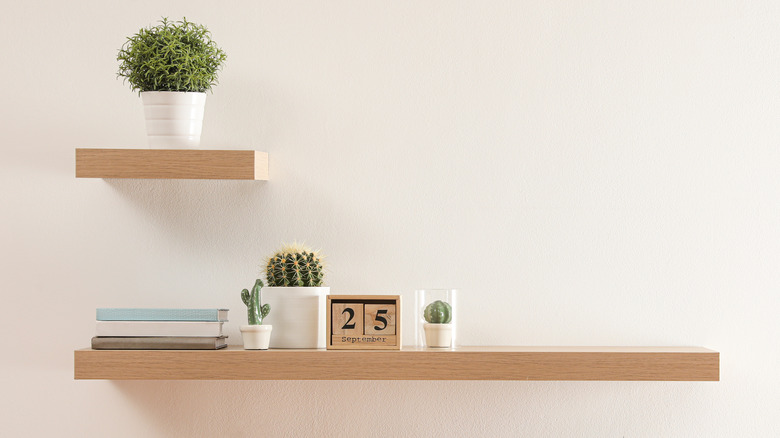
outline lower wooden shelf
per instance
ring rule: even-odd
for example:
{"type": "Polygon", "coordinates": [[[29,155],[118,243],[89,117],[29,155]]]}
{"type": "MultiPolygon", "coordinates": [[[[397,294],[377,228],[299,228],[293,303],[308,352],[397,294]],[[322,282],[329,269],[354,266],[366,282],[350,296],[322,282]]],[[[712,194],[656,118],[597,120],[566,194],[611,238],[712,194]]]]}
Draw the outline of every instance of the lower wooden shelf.
{"type": "Polygon", "coordinates": [[[454,350],[442,350],[405,348],[399,351],[293,350],[249,351],[236,346],[221,350],[100,350],[84,349],[75,351],[75,379],[146,380],[544,380],[607,381],[719,381],[719,353],[702,347],[461,347],[454,350]]]}

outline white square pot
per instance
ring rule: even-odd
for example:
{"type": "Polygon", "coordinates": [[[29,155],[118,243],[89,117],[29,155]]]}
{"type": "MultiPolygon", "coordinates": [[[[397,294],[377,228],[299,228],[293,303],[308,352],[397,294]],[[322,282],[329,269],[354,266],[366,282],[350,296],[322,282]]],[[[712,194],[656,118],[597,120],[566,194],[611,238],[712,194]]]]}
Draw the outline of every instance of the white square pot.
{"type": "Polygon", "coordinates": [[[262,292],[262,303],[270,305],[270,313],[264,319],[264,323],[274,325],[274,335],[271,340],[270,348],[304,348],[309,349],[326,347],[326,326],[325,301],[329,291],[329,287],[263,287],[262,292]]]}

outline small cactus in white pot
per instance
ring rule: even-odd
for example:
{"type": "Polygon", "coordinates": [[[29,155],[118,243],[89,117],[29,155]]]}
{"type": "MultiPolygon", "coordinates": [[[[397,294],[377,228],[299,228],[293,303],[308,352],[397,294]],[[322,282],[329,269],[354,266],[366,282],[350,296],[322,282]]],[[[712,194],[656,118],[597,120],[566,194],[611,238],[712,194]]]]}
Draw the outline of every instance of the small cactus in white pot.
{"type": "Polygon", "coordinates": [[[424,311],[424,318],[426,322],[424,325],[426,344],[428,347],[443,348],[447,348],[451,347],[452,339],[452,307],[446,301],[437,300],[427,305],[424,311]]]}
{"type": "Polygon", "coordinates": [[[248,324],[240,326],[240,328],[245,349],[253,349],[266,350],[269,348],[272,325],[264,325],[262,320],[270,314],[270,304],[261,304],[261,292],[263,285],[262,279],[257,279],[251,291],[243,289],[241,293],[242,300],[247,307],[248,315],[248,324]]]}
{"type": "Polygon", "coordinates": [[[264,289],[266,302],[274,308],[274,312],[267,320],[277,328],[271,343],[271,348],[325,348],[326,333],[325,301],[330,289],[323,286],[324,274],[324,267],[320,253],[300,244],[285,245],[266,260],[265,269],[268,287],[264,289]]]}

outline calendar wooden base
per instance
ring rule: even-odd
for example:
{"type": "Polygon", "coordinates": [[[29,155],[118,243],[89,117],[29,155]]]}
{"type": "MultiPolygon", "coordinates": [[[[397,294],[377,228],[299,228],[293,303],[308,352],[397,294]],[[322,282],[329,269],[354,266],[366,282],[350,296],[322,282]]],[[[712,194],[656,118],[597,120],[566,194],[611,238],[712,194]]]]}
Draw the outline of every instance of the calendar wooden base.
{"type": "Polygon", "coordinates": [[[328,295],[326,301],[326,323],[328,338],[325,347],[329,350],[343,349],[350,350],[399,350],[401,346],[400,310],[401,306],[401,299],[399,295],[328,295]]]}

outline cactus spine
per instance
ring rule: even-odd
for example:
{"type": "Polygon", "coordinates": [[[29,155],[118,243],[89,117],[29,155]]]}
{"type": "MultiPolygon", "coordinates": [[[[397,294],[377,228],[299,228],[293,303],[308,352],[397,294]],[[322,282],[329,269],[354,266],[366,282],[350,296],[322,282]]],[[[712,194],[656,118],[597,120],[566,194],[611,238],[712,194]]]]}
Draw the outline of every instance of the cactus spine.
{"type": "Polygon", "coordinates": [[[452,309],[449,303],[439,300],[429,303],[424,310],[424,318],[428,323],[443,324],[447,324],[451,322],[452,318],[452,309]]]}
{"type": "Polygon", "coordinates": [[[270,305],[268,304],[261,305],[261,288],[263,287],[263,283],[261,279],[257,279],[255,284],[252,289],[251,294],[247,289],[243,289],[241,293],[241,297],[248,310],[248,325],[262,325],[263,320],[270,312],[270,305]]]}
{"type": "Polygon", "coordinates": [[[319,253],[301,245],[294,244],[289,246],[284,247],[268,259],[266,267],[266,276],[269,287],[318,287],[322,285],[324,274],[324,267],[319,253]]]}

